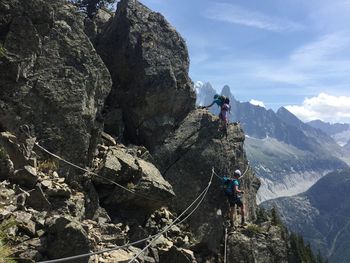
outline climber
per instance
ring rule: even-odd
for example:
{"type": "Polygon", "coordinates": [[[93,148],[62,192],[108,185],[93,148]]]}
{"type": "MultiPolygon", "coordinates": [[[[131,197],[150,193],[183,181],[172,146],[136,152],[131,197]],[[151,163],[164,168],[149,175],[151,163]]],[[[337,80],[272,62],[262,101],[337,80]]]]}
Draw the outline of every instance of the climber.
{"type": "Polygon", "coordinates": [[[225,103],[221,106],[221,110],[219,116],[221,124],[221,127],[219,127],[219,131],[223,131],[226,137],[227,137],[227,127],[229,123],[228,113],[229,113],[231,108],[229,104],[225,103]]]}
{"type": "MultiPolygon", "coordinates": [[[[214,97],[214,99],[212,103],[211,104],[207,106],[203,106],[203,108],[208,108],[214,105],[215,104],[217,104],[219,107],[223,107],[221,106],[223,105],[225,101],[224,101],[226,97],[225,96],[221,96],[217,94],[215,94],[214,97]]],[[[229,104],[229,101],[228,102],[229,104]]]]}
{"type": "Polygon", "coordinates": [[[206,109],[216,104],[220,107],[220,112],[219,116],[220,120],[220,124],[219,131],[224,131],[227,137],[227,126],[229,122],[228,113],[230,112],[231,108],[230,104],[229,106],[230,101],[229,98],[216,94],[215,93],[213,102],[210,105],[201,107],[206,109]]]}
{"type": "Polygon", "coordinates": [[[224,191],[229,203],[229,217],[231,222],[231,226],[235,225],[234,224],[235,205],[236,205],[240,208],[241,220],[241,226],[244,226],[245,224],[244,209],[244,205],[239,195],[244,193],[244,191],[239,189],[240,184],[239,179],[241,175],[241,171],[237,169],[237,170],[234,171],[233,178],[229,178],[225,176],[222,178],[224,185],[224,191]]]}

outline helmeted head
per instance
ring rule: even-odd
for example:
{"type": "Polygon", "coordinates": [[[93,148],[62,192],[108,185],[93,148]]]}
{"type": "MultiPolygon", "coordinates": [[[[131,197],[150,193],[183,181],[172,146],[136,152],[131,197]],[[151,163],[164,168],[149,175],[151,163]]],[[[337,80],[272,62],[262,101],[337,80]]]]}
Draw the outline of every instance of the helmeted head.
{"type": "Polygon", "coordinates": [[[220,96],[217,94],[216,94],[214,95],[214,99],[216,99],[220,96]]]}
{"type": "Polygon", "coordinates": [[[233,176],[239,178],[241,176],[241,172],[238,168],[236,171],[235,169],[233,176]]]}

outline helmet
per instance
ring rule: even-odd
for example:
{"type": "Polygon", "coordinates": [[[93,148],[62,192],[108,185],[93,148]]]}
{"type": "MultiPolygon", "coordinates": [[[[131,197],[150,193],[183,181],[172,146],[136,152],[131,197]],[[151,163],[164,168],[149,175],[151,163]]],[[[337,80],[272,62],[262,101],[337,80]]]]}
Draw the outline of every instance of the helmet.
{"type": "Polygon", "coordinates": [[[238,169],[234,171],[234,175],[238,176],[239,178],[241,175],[241,171],[238,169]]]}
{"type": "Polygon", "coordinates": [[[214,95],[214,99],[216,99],[220,96],[217,94],[216,94],[214,95]]]}

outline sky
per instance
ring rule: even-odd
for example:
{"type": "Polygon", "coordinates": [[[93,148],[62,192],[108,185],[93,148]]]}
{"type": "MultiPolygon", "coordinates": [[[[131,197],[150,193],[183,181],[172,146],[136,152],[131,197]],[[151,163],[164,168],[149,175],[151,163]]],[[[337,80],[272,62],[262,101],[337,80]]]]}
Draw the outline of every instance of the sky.
{"type": "Polygon", "coordinates": [[[269,109],[277,110],[282,105],[304,121],[315,119],[331,122],[350,122],[350,0],[219,0],[139,0],[151,9],[161,13],[177,30],[185,40],[189,50],[190,60],[190,76],[193,81],[210,82],[219,93],[224,85],[229,85],[236,99],[262,105],[269,109]]]}

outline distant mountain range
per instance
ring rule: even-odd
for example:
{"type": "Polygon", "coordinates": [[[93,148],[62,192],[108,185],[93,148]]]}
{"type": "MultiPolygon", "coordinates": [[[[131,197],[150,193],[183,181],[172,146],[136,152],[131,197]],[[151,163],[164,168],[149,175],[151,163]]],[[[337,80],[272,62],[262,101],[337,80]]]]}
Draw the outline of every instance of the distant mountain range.
{"type": "Polygon", "coordinates": [[[345,124],[338,123],[332,124],[319,120],[316,120],[312,121],[307,123],[307,124],[315,128],[317,128],[323,131],[333,138],[339,145],[344,146],[348,144],[349,146],[350,142],[350,124],[345,123],[345,124]]]}
{"type": "Polygon", "coordinates": [[[346,151],[350,152],[350,139],[347,144],[343,146],[343,149],[346,151]]]}
{"type": "Polygon", "coordinates": [[[329,258],[330,262],[339,263],[350,263],[350,169],[341,171],[336,171],[328,174],[322,178],[308,190],[304,193],[291,197],[282,197],[272,200],[267,201],[261,204],[265,208],[277,207],[280,213],[282,219],[287,225],[289,229],[302,235],[316,249],[329,258]]]}
{"type": "MultiPolygon", "coordinates": [[[[320,129],[316,128],[304,123],[286,109],[282,107],[275,113],[272,109],[268,110],[263,107],[254,105],[248,102],[238,102],[232,94],[229,86],[224,86],[222,90],[221,94],[230,98],[231,110],[230,120],[235,121],[239,120],[246,135],[245,147],[249,161],[254,168],[262,182],[258,197],[258,201],[262,201],[282,196],[294,195],[305,191],[323,176],[331,171],[348,167],[346,163],[339,158],[344,157],[343,149],[326,133],[320,129]]],[[[208,82],[197,88],[197,105],[210,105],[216,92],[208,82]]],[[[210,109],[214,114],[218,114],[219,108],[215,105],[210,109]]]]}

